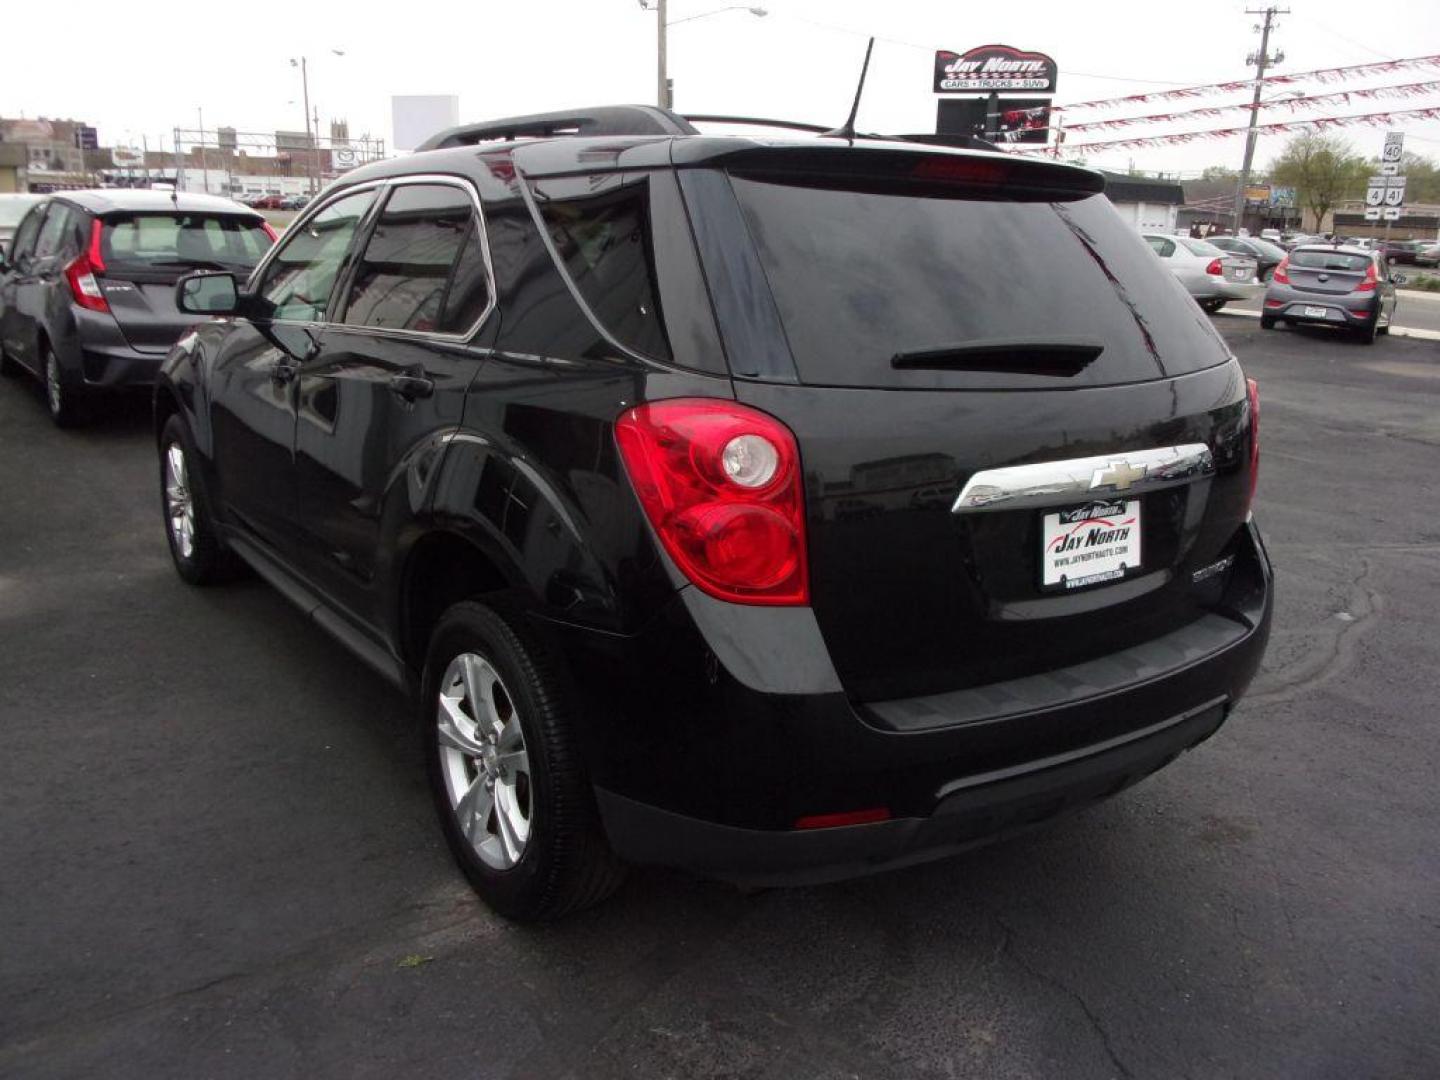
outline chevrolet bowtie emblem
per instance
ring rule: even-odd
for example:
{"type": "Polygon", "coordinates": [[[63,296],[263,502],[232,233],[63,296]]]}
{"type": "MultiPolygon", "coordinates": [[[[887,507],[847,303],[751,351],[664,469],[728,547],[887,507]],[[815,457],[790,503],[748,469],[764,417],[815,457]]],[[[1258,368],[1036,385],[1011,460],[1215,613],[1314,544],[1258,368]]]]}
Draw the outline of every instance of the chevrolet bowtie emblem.
{"type": "Polygon", "coordinates": [[[1109,462],[1105,468],[1094,470],[1089,488],[1111,487],[1118,491],[1127,490],[1135,482],[1145,478],[1148,470],[1144,467],[1137,467],[1123,460],[1109,462]]]}

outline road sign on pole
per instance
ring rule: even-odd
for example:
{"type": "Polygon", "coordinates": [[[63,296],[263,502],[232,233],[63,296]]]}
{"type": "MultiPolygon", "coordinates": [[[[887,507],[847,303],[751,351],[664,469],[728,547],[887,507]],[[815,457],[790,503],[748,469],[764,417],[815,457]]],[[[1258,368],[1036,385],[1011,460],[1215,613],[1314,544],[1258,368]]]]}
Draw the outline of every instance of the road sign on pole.
{"type": "Polygon", "coordinates": [[[1399,164],[1402,160],[1404,136],[1404,132],[1389,132],[1386,136],[1382,153],[1382,162],[1399,164]]]}
{"type": "Polygon", "coordinates": [[[1364,219],[1367,221],[1376,221],[1380,220],[1382,208],[1377,206],[1367,206],[1364,212],[1364,219]]]}
{"type": "Polygon", "coordinates": [[[1387,222],[1398,221],[1401,215],[1401,211],[1399,207],[1391,207],[1387,206],[1382,209],[1383,219],[1387,222]]]}

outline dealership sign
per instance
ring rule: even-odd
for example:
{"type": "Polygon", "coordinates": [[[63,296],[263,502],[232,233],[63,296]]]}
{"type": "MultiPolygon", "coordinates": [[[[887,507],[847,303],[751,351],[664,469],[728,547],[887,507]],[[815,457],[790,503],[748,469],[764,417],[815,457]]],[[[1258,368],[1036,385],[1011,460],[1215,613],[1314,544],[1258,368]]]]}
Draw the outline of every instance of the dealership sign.
{"type": "Polygon", "coordinates": [[[988,93],[992,91],[1019,90],[1048,94],[1055,92],[1058,68],[1054,59],[1044,53],[1023,51],[1005,45],[986,45],[961,54],[946,50],[938,50],[935,55],[934,93],[988,93]]]}

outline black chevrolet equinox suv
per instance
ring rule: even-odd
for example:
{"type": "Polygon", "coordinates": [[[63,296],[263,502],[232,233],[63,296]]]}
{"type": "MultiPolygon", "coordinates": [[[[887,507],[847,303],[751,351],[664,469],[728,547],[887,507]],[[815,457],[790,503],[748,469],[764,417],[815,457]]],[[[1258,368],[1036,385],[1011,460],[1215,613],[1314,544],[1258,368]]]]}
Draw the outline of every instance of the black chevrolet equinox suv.
{"type": "Polygon", "coordinates": [[[248,278],[196,273],[176,286],[181,308],[209,316],[173,348],[157,385],[155,422],[167,539],[180,576],[207,585],[245,563],[416,700],[435,799],[453,854],[484,900],[510,918],[549,919],[607,896],[626,862],[666,864],[750,885],[820,881],[928,860],[1118,792],[1214,733],[1255,675],[1269,633],[1272,571],[1250,512],[1258,466],[1257,393],[1218,333],[1106,200],[1100,175],[1055,163],[876,139],[710,137],[666,110],[618,107],[473,125],[437,135],[420,153],[349,172],[314,202],[248,278]]]}

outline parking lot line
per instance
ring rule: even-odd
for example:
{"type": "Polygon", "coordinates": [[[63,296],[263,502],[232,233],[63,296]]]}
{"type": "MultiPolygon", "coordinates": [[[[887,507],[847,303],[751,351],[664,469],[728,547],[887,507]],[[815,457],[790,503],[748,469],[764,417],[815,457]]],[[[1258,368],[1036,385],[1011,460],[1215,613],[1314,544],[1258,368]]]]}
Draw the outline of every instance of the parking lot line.
{"type": "MultiPolygon", "coordinates": [[[[1406,337],[1425,340],[1440,340],[1440,331],[1395,326],[1390,329],[1393,336],[1406,337]]],[[[1221,315],[1238,316],[1252,318],[1260,318],[1260,312],[1254,311],[1227,308],[1215,313],[1221,315]]]]}

